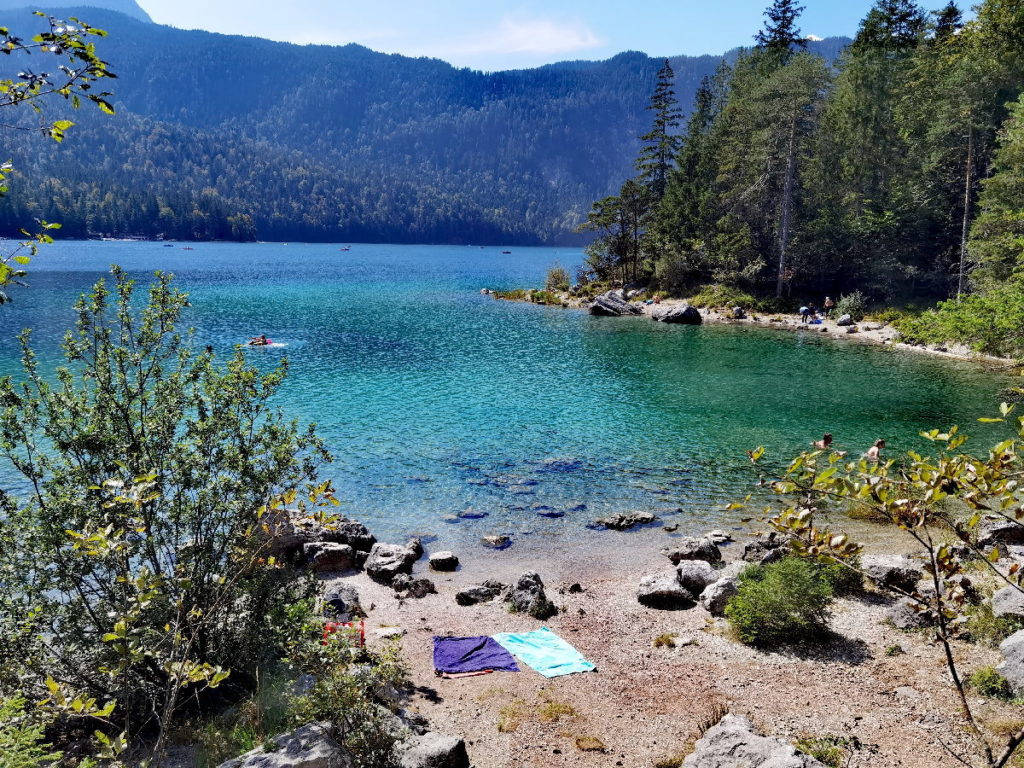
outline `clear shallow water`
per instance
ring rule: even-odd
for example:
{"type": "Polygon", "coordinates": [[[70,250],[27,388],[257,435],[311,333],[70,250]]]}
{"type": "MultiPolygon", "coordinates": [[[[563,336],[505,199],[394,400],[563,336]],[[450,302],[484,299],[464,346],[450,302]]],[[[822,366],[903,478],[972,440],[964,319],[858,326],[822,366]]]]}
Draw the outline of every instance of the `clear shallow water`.
{"type": "MultiPolygon", "coordinates": [[[[883,436],[893,451],[927,447],[917,431],[959,423],[982,445],[996,433],[975,420],[992,414],[1005,381],[970,365],[807,334],[723,326],[677,327],[639,319],[596,319],[577,311],[495,301],[478,290],[538,285],[555,259],[572,269],[582,256],[572,250],[514,248],[510,256],[498,248],[356,245],[344,253],[336,245],[198,244],[192,252],[151,243],[56,243],[33,262],[29,288],[16,290],[15,303],[0,309],[0,374],[19,374],[16,332],[30,326],[44,367],[57,363],[59,339],[73,321],[72,302],[115,262],[142,280],[158,268],[173,271],[192,299],[187,321],[196,328],[197,340],[228,356],[234,345],[260,332],[287,347],[247,350],[252,360],[268,366],[286,354],[292,368],[277,405],[303,422],[314,421],[337,459],[324,473],[334,480],[346,512],[364,520],[384,539],[420,532],[457,540],[497,532],[527,534],[550,543],[588,541],[583,524],[608,511],[679,508],[682,530],[730,524],[739,513],[723,513],[722,505],[747,494],[757,480],[744,451],[762,444],[780,461],[830,430],[841,447],[858,453],[883,436]],[[446,519],[467,508],[487,513],[485,518],[450,522],[446,519]]],[[[10,469],[0,466],[0,483],[11,488],[10,469]]]]}

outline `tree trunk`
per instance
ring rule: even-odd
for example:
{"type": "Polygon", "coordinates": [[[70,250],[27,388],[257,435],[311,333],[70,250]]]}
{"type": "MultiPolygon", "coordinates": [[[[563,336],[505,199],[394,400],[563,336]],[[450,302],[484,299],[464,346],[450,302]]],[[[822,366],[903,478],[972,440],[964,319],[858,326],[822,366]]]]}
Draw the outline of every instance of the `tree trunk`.
{"type": "Polygon", "coordinates": [[[786,172],[779,226],[779,259],[776,292],[776,297],[781,298],[782,296],[790,227],[791,211],[796,161],[797,108],[794,104],[790,132],[786,172]]]}
{"type": "Polygon", "coordinates": [[[973,179],[974,145],[973,127],[969,131],[968,153],[965,171],[965,182],[964,205],[962,224],[957,299],[960,300],[963,290],[966,266],[967,250],[973,179]]]}

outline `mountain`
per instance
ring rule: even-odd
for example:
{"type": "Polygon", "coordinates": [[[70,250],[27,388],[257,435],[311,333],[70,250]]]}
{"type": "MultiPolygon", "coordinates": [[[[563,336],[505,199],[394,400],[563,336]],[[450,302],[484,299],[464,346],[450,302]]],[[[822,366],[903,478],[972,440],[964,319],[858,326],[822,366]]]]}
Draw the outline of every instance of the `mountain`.
{"type": "MultiPolygon", "coordinates": [[[[90,15],[93,11],[98,9],[117,12],[144,22],[152,23],[152,19],[144,9],[134,0],[97,0],[87,3],[84,9],[81,0],[48,0],[44,3],[40,3],[38,8],[54,15],[62,17],[74,15],[89,21],[90,15]],[[66,9],[73,9],[80,11],[80,13],[68,13],[66,9]]],[[[25,8],[24,0],[0,0],[0,12],[20,11],[25,8]]]]}
{"type": "MultiPolygon", "coordinates": [[[[68,116],[78,124],[59,148],[25,133],[8,137],[6,147],[24,177],[0,207],[0,231],[11,232],[33,216],[64,223],[64,235],[162,235],[185,238],[245,238],[340,241],[561,243],[580,242],[573,231],[595,198],[614,192],[631,170],[631,160],[650,119],[646,106],[661,60],[631,51],[604,61],[566,62],[538,68],[485,74],[432,59],[380,54],[360,46],[304,46],[155,25],[100,9],[76,9],[75,14],[110,33],[97,46],[117,74],[114,118],[84,109],[68,116]]],[[[701,78],[714,72],[722,57],[673,57],[680,104],[688,107],[701,78]]],[[[835,57],[847,41],[833,38],[815,45],[822,56],[835,57]]]]}

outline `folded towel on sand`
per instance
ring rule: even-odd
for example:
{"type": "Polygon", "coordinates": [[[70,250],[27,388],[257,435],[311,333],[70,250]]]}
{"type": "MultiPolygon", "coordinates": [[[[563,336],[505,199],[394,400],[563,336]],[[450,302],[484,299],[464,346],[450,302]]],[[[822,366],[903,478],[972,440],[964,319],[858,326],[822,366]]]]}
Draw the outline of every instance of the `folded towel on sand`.
{"type": "Polygon", "coordinates": [[[517,664],[508,651],[492,638],[486,636],[464,637],[442,637],[434,636],[434,664],[436,672],[440,674],[458,674],[478,672],[485,670],[519,671],[517,664]]]}
{"type": "Polygon", "coordinates": [[[494,640],[520,660],[544,676],[549,678],[579,672],[593,671],[597,668],[592,662],[588,661],[572,646],[549,629],[546,627],[526,633],[500,633],[494,636],[494,640]]]}

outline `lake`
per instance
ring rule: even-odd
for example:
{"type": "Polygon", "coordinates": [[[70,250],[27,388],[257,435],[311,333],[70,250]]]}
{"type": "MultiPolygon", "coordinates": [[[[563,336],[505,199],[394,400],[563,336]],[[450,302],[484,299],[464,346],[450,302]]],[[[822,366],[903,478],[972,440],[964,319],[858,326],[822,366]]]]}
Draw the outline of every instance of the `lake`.
{"type": "MultiPolygon", "coordinates": [[[[246,350],[252,362],[268,367],[286,354],[292,369],[276,404],[302,422],[315,422],[337,460],[324,471],[335,483],[345,512],[363,520],[385,540],[420,532],[458,542],[490,533],[513,533],[522,541],[585,542],[587,521],[607,512],[637,509],[674,510],[683,531],[735,523],[738,514],[722,507],[750,492],[758,478],[745,452],[761,444],[780,462],[829,430],[839,447],[858,453],[883,436],[893,451],[928,447],[916,434],[923,429],[960,424],[982,445],[998,433],[975,420],[992,414],[1006,381],[973,365],[804,333],[724,326],[667,326],[642,318],[596,318],[579,311],[496,301],[479,290],[539,286],[552,262],[574,269],[583,255],[572,249],[471,247],[362,245],[246,244],[194,244],[191,251],[145,242],[60,242],[43,250],[30,267],[29,287],[14,289],[15,303],[0,309],[0,374],[18,374],[17,331],[31,326],[42,366],[48,370],[59,361],[59,339],[73,321],[73,300],[116,262],[142,281],[156,269],[173,271],[192,298],[186,321],[195,328],[197,345],[211,344],[224,358],[246,338],[263,332],[286,347],[246,350]],[[450,520],[467,509],[486,517],[450,520]]],[[[10,469],[2,467],[0,483],[12,488],[10,469]]]]}

